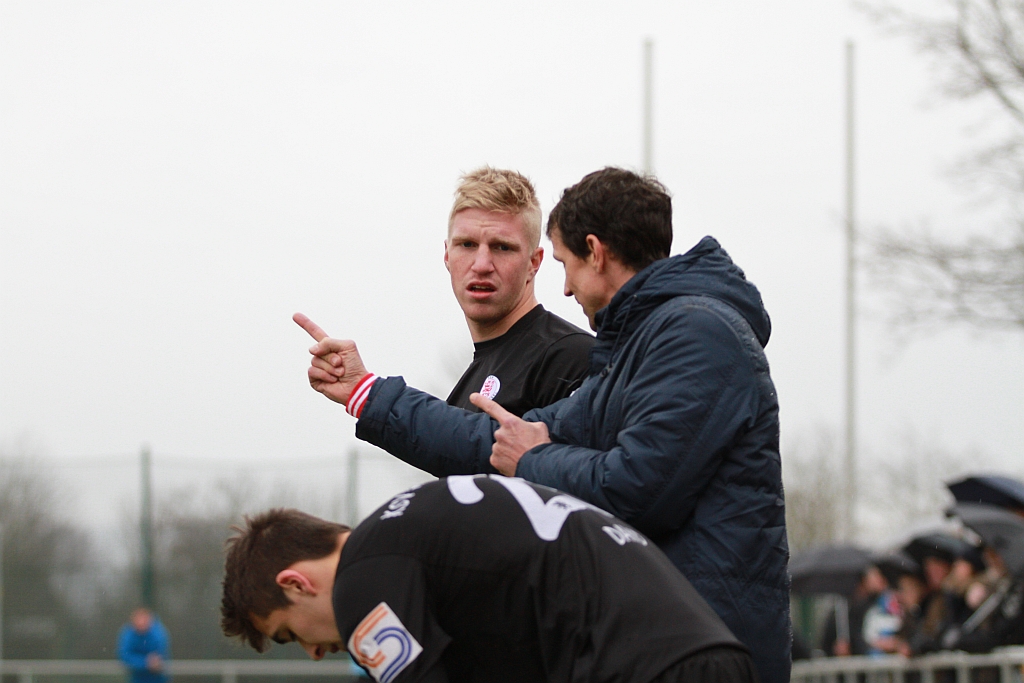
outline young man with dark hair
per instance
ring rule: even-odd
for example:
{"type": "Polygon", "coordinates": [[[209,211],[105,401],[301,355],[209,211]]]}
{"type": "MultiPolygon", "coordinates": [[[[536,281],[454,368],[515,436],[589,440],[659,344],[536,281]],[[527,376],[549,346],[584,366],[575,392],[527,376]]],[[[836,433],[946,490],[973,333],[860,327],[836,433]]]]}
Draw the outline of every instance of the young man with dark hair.
{"type": "Polygon", "coordinates": [[[274,509],[252,518],[246,518],[246,528],[232,527],[239,533],[227,541],[222,603],[222,627],[226,635],[239,637],[259,652],[265,651],[267,646],[264,635],[253,623],[253,616],[266,618],[273,611],[288,608],[292,603],[275,579],[280,571],[301,561],[322,558],[332,554],[338,545],[339,539],[350,531],[350,527],[326,521],[296,510],[274,509]]]}
{"type": "Polygon", "coordinates": [[[454,476],[397,495],[352,531],[293,510],[273,510],[250,519],[227,544],[222,615],[223,631],[264,652],[268,640],[299,643],[314,660],[344,649],[380,683],[620,681],[624,683],[753,683],[758,679],[748,653],[663,554],[642,535],[601,510],[552,489],[497,476],[454,476]]]}
{"type": "Polygon", "coordinates": [[[712,237],[705,237],[685,254],[669,257],[672,199],[654,179],[607,167],[566,190],[549,218],[548,234],[565,272],[565,294],[577,298],[598,337],[591,354],[591,374],[571,397],[518,418],[479,394],[472,399],[487,415],[466,415],[406,385],[401,377],[379,378],[367,372],[353,341],[332,339],[305,318],[306,329],[317,341],[308,375],[312,387],[357,416],[356,435],[437,476],[495,471],[557,488],[615,514],[654,540],[751,653],[764,683],[788,683],[791,664],[787,544],[779,446],[778,402],[764,351],[772,327],[758,291],[712,237]]]}

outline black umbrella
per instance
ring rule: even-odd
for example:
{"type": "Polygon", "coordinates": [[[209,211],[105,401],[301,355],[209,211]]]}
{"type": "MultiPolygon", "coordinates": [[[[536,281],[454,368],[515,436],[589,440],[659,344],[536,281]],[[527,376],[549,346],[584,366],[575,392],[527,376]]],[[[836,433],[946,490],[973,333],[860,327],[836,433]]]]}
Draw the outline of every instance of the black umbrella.
{"type": "Polygon", "coordinates": [[[906,575],[920,576],[921,572],[920,565],[908,555],[900,550],[888,554],[872,557],[872,563],[878,567],[889,584],[891,588],[898,588],[899,576],[906,575]]]}
{"type": "Polygon", "coordinates": [[[829,545],[811,549],[795,555],[790,564],[790,573],[792,578],[791,591],[800,595],[824,593],[831,593],[849,596],[853,594],[863,572],[871,563],[871,553],[858,547],[849,545],[829,545]]]}
{"type": "Polygon", "coordinates": [[[964,525],[976,532],[986,544],[1001,556],[1009,572],[1016,577],[1024,577],[1024,518],[1000,508],[986,505],[967,503],[960,503],[953,506],[951,513],[960,519],[964,525]]]}
{"type": "Polygon", "coordinates": [[[1024,482],[1009,477],[994,475],[986,476],[971,476],[959,481],[947,483],[947,486],[958,502],[965,503],[983,503],[1013,510],[1024,511],[1024,482]]]}
{"type": "Polygon", "coordinates": [[[903,552],[907,553],[914,561],[923,566],[925,557],[935,557],[951,563],[956,559],[961,557],[968,558],[977,550],[972,545],[964,540],[945,532],[930,532],[915,537],[902,547],[903,552]]]}

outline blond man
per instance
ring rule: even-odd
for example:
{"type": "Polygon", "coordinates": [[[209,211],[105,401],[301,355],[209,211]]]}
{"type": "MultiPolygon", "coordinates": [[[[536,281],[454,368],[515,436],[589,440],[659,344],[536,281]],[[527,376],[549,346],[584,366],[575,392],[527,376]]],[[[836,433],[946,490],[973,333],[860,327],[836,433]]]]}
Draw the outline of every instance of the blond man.
{"type": "Polygon", "coordinates": [[[535,298],[534,283],[545,253],[540,244],[541,212],[535,191],[529,179],[514,171],[483,167],[463,176],[454,196],[444,253],[444,263],[450,274],[453,291],[465,317],[474,345],[474,359],[447,399],[448,404],[479,412],[468,398],[475,391],[491,399],[519,417],[532,408],[544,407],[569,395],[580,385],[587,373],[593,336],[544,309],[535,298]]]}

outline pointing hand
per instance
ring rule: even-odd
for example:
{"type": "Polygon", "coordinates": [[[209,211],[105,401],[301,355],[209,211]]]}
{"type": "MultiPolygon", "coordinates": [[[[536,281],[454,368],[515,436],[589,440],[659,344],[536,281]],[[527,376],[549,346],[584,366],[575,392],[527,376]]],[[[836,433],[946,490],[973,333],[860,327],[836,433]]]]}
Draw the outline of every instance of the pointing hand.
{"type": "Polygon", "coordinates": [[[524,453],[538,445],[550,442],[547,426],[541,422],[528,422],[509,412],[492,400],[478,393],[470,394],[471,402],[498,422],[500,427],[494,434],[494,443],[489,463],[502,474],[508,476],[514,476],[520,459],[524,453]]]}
{"type": "Polygon", "coordinates": [[[307,374],[312,388],[335,402],[347,405],[350,395],[358,383],[367,373],[354,342],[350,340],[340,340],[329,337],[324,330],[302,313],[297,313],[292,317],[295,322],[314,338],[317,343],[308,350],[313,357],[307,374]]]}

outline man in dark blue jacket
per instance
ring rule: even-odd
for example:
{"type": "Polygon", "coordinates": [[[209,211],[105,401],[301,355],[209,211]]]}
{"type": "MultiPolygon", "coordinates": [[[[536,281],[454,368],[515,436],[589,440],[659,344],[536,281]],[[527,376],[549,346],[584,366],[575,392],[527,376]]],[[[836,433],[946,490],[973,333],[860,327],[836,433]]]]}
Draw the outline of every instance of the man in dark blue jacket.
{"type": "Polygon", "coordinates": [[[750,651],[764,683],[786,683],[789,679],[791,634],[777,399],[763,350],[770,333],[770,322],[757,290],[714,239],[707,236],[686,254],[668,258],[672,237],[670,196],[658,182],[621,169],[607,168],[591,174],[566,191],[550,215],[547,232],[565,272],[565,293],[580,302],[598,336],[591,354],[591,376],[567,399],[517,418],[484,397],[472,398],[488,415],[469,415],[405,385],[400,377],[380,378],[366,371],[353,342],[331,339],[304,317],[298,320],[317,340],[309,373],[311,385],[358,417],[356,435],[437,476],[497,471],[557,488],[611,512],[652,538],[750,651]]]}

